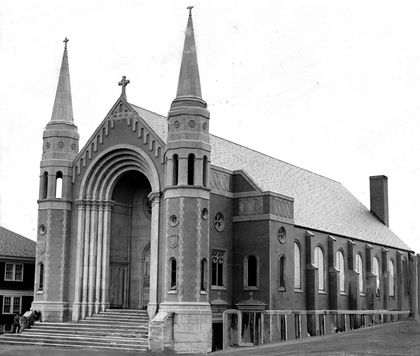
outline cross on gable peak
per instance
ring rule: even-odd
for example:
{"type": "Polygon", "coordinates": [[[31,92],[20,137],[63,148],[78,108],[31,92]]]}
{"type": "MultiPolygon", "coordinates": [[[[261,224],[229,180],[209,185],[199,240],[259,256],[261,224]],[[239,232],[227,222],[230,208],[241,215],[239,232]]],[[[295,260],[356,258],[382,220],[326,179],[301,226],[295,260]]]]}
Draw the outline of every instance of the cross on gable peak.
{"type": "Polygon", "coordinates": [[[65,49],[67,49],[67,44],[69,41],[69,40],[66,36],[65,39],[63,41],[65,45],[65,49]]]}
{"type": "Polygon", "coordinates": [[[122,76],[122,78],[120,82],[118,82],[118,85],[122,87],[121,98],[122,96],[125,100],[126,98],[126,87],[130,82],[130,80],[128,80],[127,81],[126,76],[122,76]]]}

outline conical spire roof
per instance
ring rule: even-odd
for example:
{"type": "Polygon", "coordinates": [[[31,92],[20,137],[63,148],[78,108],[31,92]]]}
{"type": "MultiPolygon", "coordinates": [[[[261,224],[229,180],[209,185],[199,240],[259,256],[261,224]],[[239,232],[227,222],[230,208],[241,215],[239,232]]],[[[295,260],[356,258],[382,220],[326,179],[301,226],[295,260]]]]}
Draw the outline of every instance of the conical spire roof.
{"type": "Polygon", "coordinates": [[[192,7],[189,7],[189,15],[185,35],[185,39],[183,51],[182,60],[178,84],[177,94],[177,98],[185,96],[191,96],[201,98],[201,89],[198,65],[193,26],[191,11],[192,7]]]}
{"type": "Polygon", "coordinates": [[[73,123],[73,115],[72,104],[71,91],[69,70],[69,66],[67,48],[67,44],[68,40],[66,37],[64,41],[65,46],[63,55],[57,88],[56,95],[54,103],[51,121],[64,121],[73,123]]]}

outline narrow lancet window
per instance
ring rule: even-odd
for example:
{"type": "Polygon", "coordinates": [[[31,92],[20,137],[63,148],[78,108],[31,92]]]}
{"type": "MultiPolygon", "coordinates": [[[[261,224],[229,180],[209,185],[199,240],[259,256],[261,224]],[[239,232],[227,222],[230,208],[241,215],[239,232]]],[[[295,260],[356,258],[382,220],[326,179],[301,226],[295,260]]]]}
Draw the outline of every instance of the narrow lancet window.
{"type": "Polygon", "coordinates": [[[394,262],[391,260],[389,260],[389,295],[390,297],[394,297],[395,295],[395,277],[394,262]]]}
{"type": "Polygon", "coordinates": [[[208,164],[208,160],[207,156],[204,156],[203,159],[203,186],[206,187],[207,187],[207,176],[208,164]]]}
{"type": "Polygon", "coordinates": [[[207,289],[207,261],[204,257],[201,262],[201,275],[200,290],[202,291],[206,291],[207,289]]]}
{"type": "Polygon", "coordinates": [[[355,270],[359,275],[359,293],[362,294],[364,289],[363,277],[363,267],[362,258],[360,254],[357,254],[356,257],[356,261],[355,270]]]}
{"type": "Polygon", "coordinates": [[[177,286],[177,264],[175,258],[172,258],[170,261],[170,266],[171,270],[170,277],[170,289],[172,290],[176,290],[177,286]]]}
{"type": "Polygon", "coordinates": [[[42,199],[46,199],[47,198],[48,184],[48,173],[46,172],[44,172],[42,178],[43,182],[42,183],[42,188],[41,197],[42,199]]]}
{"type": "Polygon", "coordinates": [[[62,184],[63,176],[62,172],[58,171],[56,175],[56,191],[55,198],[61,199],[62,197],[62,184]]]}
{"type": "Polygon", "coordinates": [[[324,284],[325,279],[324,270],[325,272],[324,265],[324,256],[323,251],[321,247],[317,246],[314,251],[314,264],[318,269],[318,290],[322,290],[321,291],[325,290],[325,282],[324,284]]]}
{"type": "Polygon", "coordinates": [[[188,157],[188,185],[194,185],[194,171],[195,159],[195,155],[193,154],[189,154],[188,157]]]}
{"type": "Polygon", "coordinates": [[[42,262],[40,263],[39,264],[39,281],[38,290],[43,290],[44,278],[44,266],[42,262]]]}
{"type": "Polygon", "coordinates": [[[285,289],[285,256],[281,256],[279,260],[279,289],[284,291],[285,289]]]}
{"type": "Polygon", "coordinates": [[[247,286],[250,287],[257,287],[257,266],[257,258],[254,256],[249,256],[247,260],[248,265],[247,266],[248,277],[247,286]]]}
{"type": "Polygon", "coordinates": [[[338,270],[339,274],[339,284],[340,292],[345,292],[345,278],[344,259],[344,255],[342,251],[340,249],[336,254],[336,269],[338,270]]]}
{"type": "Polygon", "coordinates": [[[295,242],[294,245],[294,288],[297,289],[301,289],[301,253],[299,245],[295,242]]]}
{"type": "Polygon", "coordinates": [[[173,186],[178,185],[178,166],[179,162],[178,160],[178,156],[179,155],[175,154],[173,156],[173,175],[172,184],[175,185],[173,186]]]}

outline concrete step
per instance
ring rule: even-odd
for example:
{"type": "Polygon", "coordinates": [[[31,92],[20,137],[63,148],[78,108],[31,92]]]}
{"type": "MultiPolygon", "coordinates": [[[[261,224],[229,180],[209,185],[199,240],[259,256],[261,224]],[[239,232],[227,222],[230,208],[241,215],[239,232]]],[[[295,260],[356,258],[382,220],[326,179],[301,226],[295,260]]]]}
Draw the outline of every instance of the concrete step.
{"type": "Polygon", "coordinates": [[[25,333],[46,333],[66,335],[76,335],[99,336],[104,337],[113,336],[117,336],[131,338],[147,338],[148,334],[147,330],[140,331],[136,331],[111,329],[104,329],[82,328],[61,328],[47,327],[39,328],[35,327],[35,328],[26,329],[25,333]]]}
{"type": "Polygon", "coordinates": [[[122,310],[110,309],[103,312],[99,313],[78,322],[55,323],[51,322],[38,322],[30,328],[19,334],[5,334],[0,337],[0,344],[57,346],[66,347],[88,347],[102,349],[129,350],[146,351],[148,348],[148,327],[149,323],[147,313],[143,310],[122,310]]]}
{"type": "Polygon", "coordinates": [[[132,345],[136,346],[140,345],[142,346],[147,345],[148,341],[147,338],[135,338],[112,336],[107,336],[105,339],[101,336],[70,335],[67,335],[52,333],[27,332],[19,334],[11,334],[11,338],[16,337],[27,340],[31,339],[36,341],[41,340],[47,341],[48,340],[59,340],[64,343],[74,342],[83,343],[98,343],[115,345],[132,346],[132,345]]]}
{"type": "Polygon", "coordinates": [[[38,340],[28,339],[17,337],[10,337],[2,335],[0,338],[0,344],[19,345],[44,346],[49,346],[71,348],[88,348],[108,350],[113,350],[136,351],[147,351],[148,347],[143,345],[135,346],[105,345],[102,343],[86,343],[84,344],[76,342],[63,343],[59,341],[55,340],[48,341],[42,340],[38,340]]]}
{"type": "Polygon", "coordinates": [[[69,329],[74,328],[86,328],[93,329],[91,328],[99,329],[97,328],[108,330],[131,330],[136,332],[146,330],[148,329],[148,325],[143,324],[139,324],[133,323],[135,324],[119,323],[107,323],[104,321],[97,321],[85,320],[77,323],[48,323],[50,322],[36,323],[34,327],[38,328],[48,327],[65,328],[69,329]]]}
{"type": "Polygon", "coordinates": [[[112,316],[101,314],[95,314],[90,317],[86,317],[86,320],[107,320],[111,322],[131,322],[144,323],[148,323],[148,319],[141,317],[132,317],[134,316],[127,317],[123,317],[114,315],[112,316]]]}

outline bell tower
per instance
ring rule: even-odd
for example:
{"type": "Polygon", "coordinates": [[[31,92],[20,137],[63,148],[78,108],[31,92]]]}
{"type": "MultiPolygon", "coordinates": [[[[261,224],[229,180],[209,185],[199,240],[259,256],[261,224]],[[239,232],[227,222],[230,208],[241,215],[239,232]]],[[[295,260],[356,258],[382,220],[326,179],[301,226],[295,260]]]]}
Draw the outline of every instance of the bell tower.
{"type": "Polygon", "coordinates": [[[36,262],[35,295],[32,309],[41,311],[42,319],[46,321],[63,321],[68,319],[69,315],[67,280],[69,272],[67,268],[69,247],[72,203],[72,163],[77,154],[79,149],[78,145],[79,135],[73,120],[73,116],[67,46],[69,40],[65,37],[64,44],[64,49],[56,94],[51,118],[43,132],[43,143],[42,158],[40,164],[40,181],[38,207],[38,225],[36,262]]]}
{"type": "Polygon", "coordinates": [[[166,151],[166,182],[164,191],[165,221],[165,249],[164,296],[159,311],[175,312],[174,325],[174,349],[178,352],[207,352],[211,350],[211,337],[212,319],[208,291],[209,233],[210,190],[208,184],[210,155],[211,151],[209,136],[209,113],[206,102],[202,98],[191,10],[189,6],[189,12],[176,98],[172,102],[168,116],[168,135],[166,151]]]}

